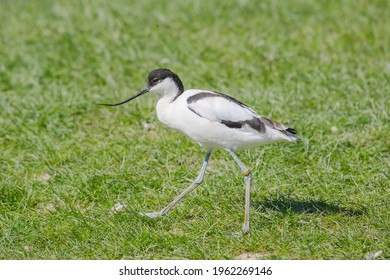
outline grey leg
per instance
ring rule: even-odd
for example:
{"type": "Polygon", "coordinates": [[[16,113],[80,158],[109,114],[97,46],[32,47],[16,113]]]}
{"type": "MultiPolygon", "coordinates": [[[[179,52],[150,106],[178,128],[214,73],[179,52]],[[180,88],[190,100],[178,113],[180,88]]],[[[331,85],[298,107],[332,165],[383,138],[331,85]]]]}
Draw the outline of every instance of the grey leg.
{"type": "Polygon", "coordinates": [[[245,212],[244,217],[243,232],[246,233],[249,231],[249,222],[250,202],[250,188],[251,174],[251,170],[244,165],[238,158],[232,150],[227,150],[237,163],[241,169],[245,179],[246,188],[245,201],[245,212]]]}
{"type": "Polygon", "coordinates": [[[203,180],[208,162],[209,159],[211,154],[211,149],[209,149],[206,154],[206,156],[201,169],[197,177],[187,189],[186,189],[179,195],[169,204],[166,207],[161,210],[157,212],[144,213],[140,213],[141,215],[146,216],[151,218],[155,218],[160,216],[164,216],[166,215],[168,211],[170,211],[172,207],[176,205],[182,198],[192,191],[203,182],[203,180]]]}

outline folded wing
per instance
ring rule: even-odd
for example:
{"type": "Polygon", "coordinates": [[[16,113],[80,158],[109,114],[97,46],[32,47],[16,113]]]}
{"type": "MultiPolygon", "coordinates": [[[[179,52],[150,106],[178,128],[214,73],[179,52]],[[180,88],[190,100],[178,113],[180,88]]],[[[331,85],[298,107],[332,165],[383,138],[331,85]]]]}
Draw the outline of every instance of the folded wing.
{"type": "Polygon", "coordinates": [[[193,95],[187,99],[188,108],[200,117],[205,118],[211,121],[215,121],[225,125],[230,128],[236,129],[249,128],[261,133],[265,133],[267,128],[276,130],[289,137],[296,138],[290,140],[295,140],[299,139],[295,135],[296,131],[294,129],[284,126],[284,125],[261,116],[244,104],[229,96],[220,93],[205,91],[193,95]]]}

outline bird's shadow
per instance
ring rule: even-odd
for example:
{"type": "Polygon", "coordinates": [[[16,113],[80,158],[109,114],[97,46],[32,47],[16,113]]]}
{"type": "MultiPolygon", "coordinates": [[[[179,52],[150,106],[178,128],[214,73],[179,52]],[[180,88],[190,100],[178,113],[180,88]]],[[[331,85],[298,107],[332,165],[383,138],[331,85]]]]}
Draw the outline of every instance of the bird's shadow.
{"type": "Polygon", "coordinates": [[[280,212],[284,214],[293,213],[309,214],[326,215],[339,214],[349,216],[361,216],[365,211],[364,206],[354,207],[349,207],[338,205],[320,200],[316,200],[312,199],[308,200],[299,200],[294,198],[286,197],[280,197],[275,198],[267,198],[253,202],[253,206],[255,207],[256,211],[263,212],[267,210],[276,211],[280,212]]]}

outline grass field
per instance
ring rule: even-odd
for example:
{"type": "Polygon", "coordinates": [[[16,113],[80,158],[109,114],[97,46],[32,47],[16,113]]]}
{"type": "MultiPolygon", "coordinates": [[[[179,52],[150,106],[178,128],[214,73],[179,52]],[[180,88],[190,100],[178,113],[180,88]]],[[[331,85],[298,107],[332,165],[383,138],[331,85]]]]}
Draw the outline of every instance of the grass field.
{"type": "Polygon", "coordinates": [[[250,257],[264,259],[365,259],[369,258],[390,259],[390,186],[389,182],[390,154],[390,32],[389,1],[243,1],[115,1],[18,0],[0,1],[0,259],[229,259],[250,257]],[[254,108],[258,113],[296,128],[302,141],[296,144],[280,143],[237,153],[241,160],[253,169],[251,232],[245,236],[241,232],[244,210],[244,185],[240,170],[226,152],[217,151],[212,155],[203,185],[187,197],[164,218],[153,220],[141,217],[138,211],[157,211],[168,203],[195,178],[204,158],[205,150],[182,135],[160,124],[155,113],[156,96],[149,95],[117,108],[100,107],[96,103],[122,101],[144,88],[149,70],[167,66],[181,77],[186,88],[211,89],[229,94],[254,108]]]}

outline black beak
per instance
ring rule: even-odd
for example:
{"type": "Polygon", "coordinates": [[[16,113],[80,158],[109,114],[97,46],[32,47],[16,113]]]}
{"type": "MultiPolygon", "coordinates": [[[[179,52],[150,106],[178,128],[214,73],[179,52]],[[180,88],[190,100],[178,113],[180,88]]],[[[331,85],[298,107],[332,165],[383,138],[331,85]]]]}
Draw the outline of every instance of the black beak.
{"type": "Polygon", "coordinates": [[[118,103],[112,104],[99,104],[97,105],[112,106],[116,106],[121,105],[130,101],[148,92],[150,90],[147,88],[145,89],[144,89],[128,99],[118,103]]]}

